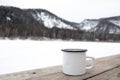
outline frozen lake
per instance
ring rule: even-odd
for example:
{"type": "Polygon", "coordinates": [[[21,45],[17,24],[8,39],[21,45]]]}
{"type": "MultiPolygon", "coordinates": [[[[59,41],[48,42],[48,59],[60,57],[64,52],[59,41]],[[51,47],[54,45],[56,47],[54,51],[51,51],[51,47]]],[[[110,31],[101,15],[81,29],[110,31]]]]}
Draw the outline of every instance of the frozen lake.
{"type": "Polygon", "coordinates": [[[87,56],[91,56],[96,58],[101,57],[117,54],[119,54],[120,52],[120,43],[101,42],[89,42],[71,41],[41,41],[23,40],[0,40],[0,74],[4,74],[9,73],[21,71],[35,69],[44,67],[48,67],[57,65],[61,65],[62,63],[62,53],[61,49],[68,48],[72,48],[87,49],[87,56]]]}

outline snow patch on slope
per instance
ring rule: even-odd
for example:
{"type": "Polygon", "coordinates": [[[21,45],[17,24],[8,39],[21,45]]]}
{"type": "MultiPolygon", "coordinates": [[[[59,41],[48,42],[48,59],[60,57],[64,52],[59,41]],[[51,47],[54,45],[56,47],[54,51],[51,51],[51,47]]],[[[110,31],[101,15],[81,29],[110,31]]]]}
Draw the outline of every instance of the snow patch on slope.
{"type": "Polygon", "coordinates": [[[84,20],[84,21],[80,23],[80,26],[82,30],[89,31],[95,29],[95,26],[97,26],[99,22],[100,21],[95,20],[97,21],[89,20],[84,20]]]}
{"type": "Polygon", "coordinates": [[[120,26],[120,20],[109,20],[110,22],[116,24],[114,25],[120,26]]]}
{"type": "Polygon", "coordinates": [[[5,18],[9,21],[11,21],[11,18],[8,16],[5,18]]]}
{"type": "Polygon", "coordinates": [[[120,34],[120,29],[119,30],[120,27],[120,20],[110,20],[108,21],[118,26],[119,28],[117,28],[115,27],[109,30],[109,33],[114,34],[120,34]]]}
{"type": "Polygon", "coordinates": [[[47,13],[43,12],[40,12],[36,11],[36,13],[32,13],[32,14],[34,18],[35,19],[40,22],[42,21],[46,27],[50,28],[55,27],[69,29],[75,29],[71,26],[66,24],[60,20],[58,19],[56,19],[56,17],[51,16],[47,13]]]}

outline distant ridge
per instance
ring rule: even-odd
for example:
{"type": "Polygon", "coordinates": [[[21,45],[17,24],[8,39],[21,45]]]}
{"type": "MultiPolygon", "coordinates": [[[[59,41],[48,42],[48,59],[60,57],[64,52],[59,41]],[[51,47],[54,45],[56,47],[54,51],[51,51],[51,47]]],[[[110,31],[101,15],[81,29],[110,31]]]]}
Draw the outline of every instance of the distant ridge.
{"type": "Polygon", "coordinates": [[[89,40],[93,41],[97,40],[102,41],[119,41],[120,39],[120,16],[109,17],[105,18],[95,19],[86,19],[83,21],[79,23],[73,22],[71,22],[59,17],[52,13],[47,10],[43,9],[21,9],[16,7],[8,6],[0,6],[0,36],[3,37],[23,37],[21,38],[36,37],[40,38],[42,37],[56,39],[65,39],[70,40],[68,39],[81,40],[89,40]]]}

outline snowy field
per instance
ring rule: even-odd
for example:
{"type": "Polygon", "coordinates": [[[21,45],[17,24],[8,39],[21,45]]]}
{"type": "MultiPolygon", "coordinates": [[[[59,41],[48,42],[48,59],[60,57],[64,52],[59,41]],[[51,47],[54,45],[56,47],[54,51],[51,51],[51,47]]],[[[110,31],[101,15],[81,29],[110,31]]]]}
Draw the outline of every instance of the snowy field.
{"type": "Polygon", "coordinates": [[[48,67],[57,65],[61,65],[62,63],[62,53],[61,49],[68,48],[72,48],[87,49],[88,51],[86,52],[87,56],[91,56],[97,58],[107,56],[118,54],[120,53],[120,43],[101,42],[89,42],[71,41],[62,41],[58,40],[54,41],[42,41],[24,40],[0,40],[0,74],[4,74],[9,73],[21,71],[35,69],[44,67],[48,67]]]}

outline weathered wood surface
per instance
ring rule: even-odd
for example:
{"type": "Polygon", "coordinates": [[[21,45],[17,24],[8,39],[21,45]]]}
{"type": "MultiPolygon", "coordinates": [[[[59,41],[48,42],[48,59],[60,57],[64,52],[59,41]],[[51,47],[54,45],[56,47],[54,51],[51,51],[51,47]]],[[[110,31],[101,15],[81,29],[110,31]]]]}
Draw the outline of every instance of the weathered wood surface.
{"type": "Polygon", "coordinates": [[[96,59],[96,66],[92,69],[87,71],[87,73],[81,76],[69,76],[62,73],[62,68],[61,66],[57,66],[46,68],[39,69],[28,71],[21,72],[9,74],[4,75],[0,75],[0,80],[120,80],[120,54],[117,55],[106,57],[96,59]]]}

